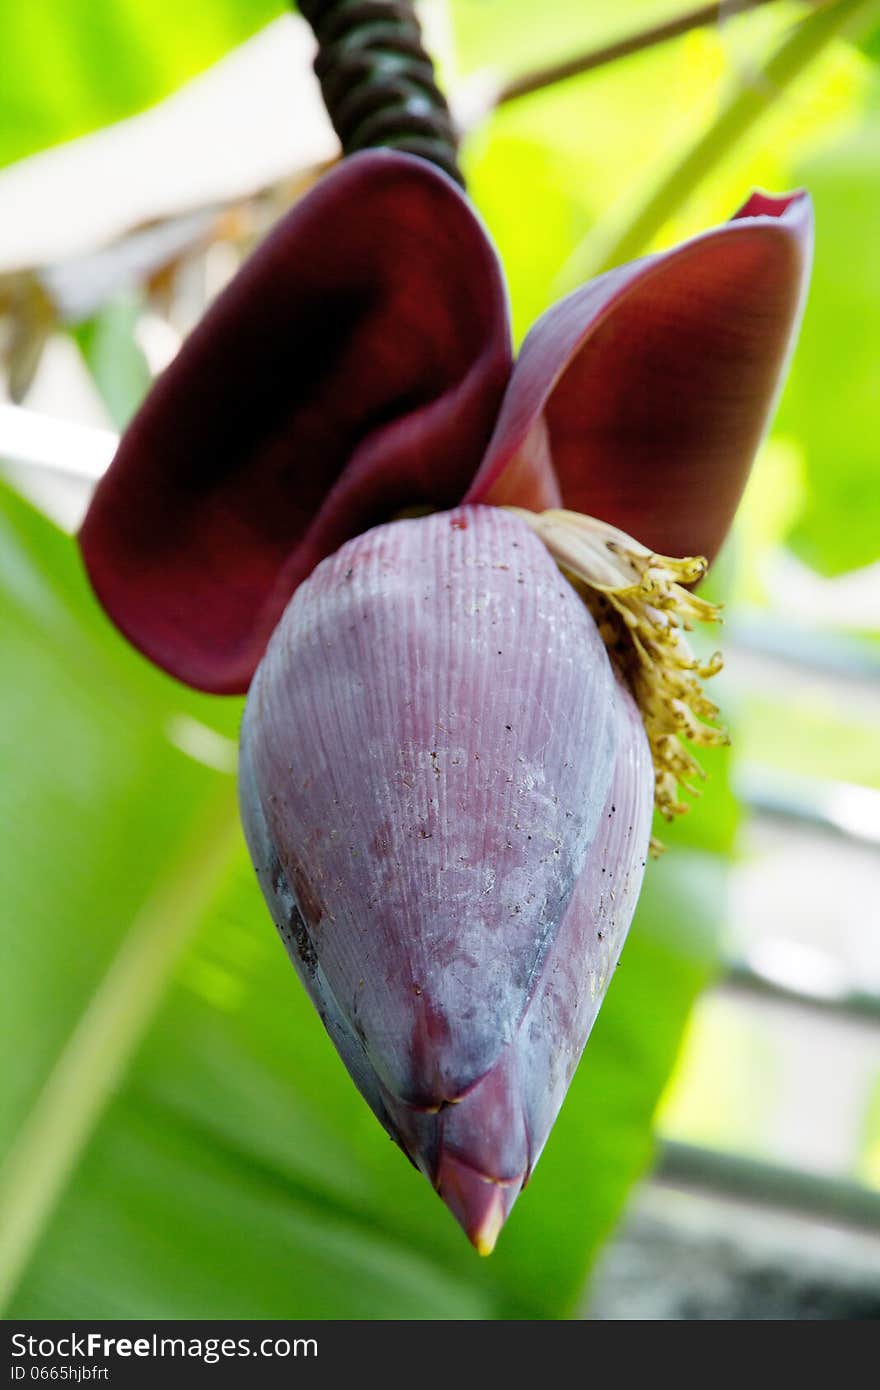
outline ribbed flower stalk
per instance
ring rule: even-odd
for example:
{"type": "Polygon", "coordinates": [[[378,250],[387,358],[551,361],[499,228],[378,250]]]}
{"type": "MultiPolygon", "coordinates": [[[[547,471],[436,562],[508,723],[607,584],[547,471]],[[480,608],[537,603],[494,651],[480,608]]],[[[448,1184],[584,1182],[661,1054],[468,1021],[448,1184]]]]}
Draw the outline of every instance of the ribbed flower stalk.
{"type": "Polygon", "coordinates": [[[299,0],[298,8],[313,28],[320,48],[314,65],[326,107],[346,155],[371,147],[393,148],[420,156],[437,166],[464,187],[464,179],[457,160],[457,136],[446,99],[436,82],[433,64],[422,42],[421,28],[411,0],[299,0]]]}

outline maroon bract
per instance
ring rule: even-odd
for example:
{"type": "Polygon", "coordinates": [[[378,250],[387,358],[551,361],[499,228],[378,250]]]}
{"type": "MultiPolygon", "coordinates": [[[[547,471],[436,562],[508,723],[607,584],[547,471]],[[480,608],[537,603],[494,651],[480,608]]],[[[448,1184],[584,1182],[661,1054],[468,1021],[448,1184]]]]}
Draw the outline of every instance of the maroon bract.
{"type": "Polygon", "coordinates": [[[542,1149],[602,1000],[635,907],[647,853],[652,798],[668,816],[681,810],[677,789],[699,771],[678,734],[706,743],[722,738],[697,681],[719,665],[694,661],[680,627],[713,611],[688,589],[706,565],[673,556],[715,555],[730,523],[774,397],[803,296],[812,238],[809,199],[755,194],[736,219],[669,252],[614,270],[560,302],[535,325],[513,366],[504,286],[494,249],[458,187],[420,159],[378,150],[350,158],[289,213],[213,307],[142,406],[97,492],[80,536],[87,569],[110,616],[138,649],[184,682],[215,693],[250,690],[242,730],[240,801],[247,839],[265,897],[294,964],[355,1082],[381,1121],[437,1189],[479,1250],[488,1252],[542,1149]]]}
{"type": "Polygon", "coordinates": [[[776,389],[803,292],[811,238],[809,198],[754,196],[735,220],[663,254],[611,271],[559,303],[535,324],[512,371],[506,296],[497,257],[470,205],[450,179],[416,157],[373,150],[347,159],[288,213],[206,315],[136,416],[96,494],[80,535],[84,558],[98,596],[121,631],[150,659],[191,686],[219,693],[244,692],[288,599],[317,563],[350,538],[410,507],[450,507],[462,500],[540,508],[562,505],[603,518],[665,554],[714,554],[732,519],[776,389]]]}
{"type": "Polygon", "coordinates": [[[803,193],[779,198],[755,194],[731,222],[664,253],[617,268],[582,287],[545,313],[527,336],[512,375],[490,446],[465,499],[540,508],[558,506],[600,517],[662,554],[715,556],[729,528],[769,414],[805,286],[812,241],[811,205],[803,193]]]}

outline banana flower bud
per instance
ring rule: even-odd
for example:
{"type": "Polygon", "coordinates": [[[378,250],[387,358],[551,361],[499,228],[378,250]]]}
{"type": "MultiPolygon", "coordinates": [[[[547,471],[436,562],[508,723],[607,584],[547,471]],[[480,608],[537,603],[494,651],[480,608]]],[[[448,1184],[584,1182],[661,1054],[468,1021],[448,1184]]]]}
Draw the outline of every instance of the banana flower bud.
{"type": "Polygon", "coordinates": [[[648,846],[652,801],[671,816],[699,770],[679,735],[701,744],[724,738],[698,682],[719,666],[694,660],[683,633],[713,610],[690,591],[726,535],[777,392],[804,296],[813,228],[808,197],[755,194],[732,220],[671,250],[610,271],[553,306],[535,325],[513,363],[504,277],[486,231],[453,181],[415,156],[381,150],[350,156],[286,215],[210,310],[149,394],[97,490],[80,537],[91,583],[110,617],[140,652],[185,683],[215,693],[249,692],[242,732],[240,791],[243,824],[263,892],[293,962],[357,1086],[383,1124],[434,1185],[479,1250],[488,1252],[540,1153],[604,996],[636,903],[648,846]]]}

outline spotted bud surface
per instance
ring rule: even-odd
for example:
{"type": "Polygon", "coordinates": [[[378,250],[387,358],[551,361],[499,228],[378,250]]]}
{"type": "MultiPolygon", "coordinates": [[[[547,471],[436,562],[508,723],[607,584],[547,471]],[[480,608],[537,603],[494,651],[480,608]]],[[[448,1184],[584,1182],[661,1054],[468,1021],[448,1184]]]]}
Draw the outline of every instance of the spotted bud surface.
{"type": "Polygon", "coordinates": [[[654,780],[647,740],[634,702],[615,674],[590,613],[537,537],[516,517],[494,508],[469,507],[381,526],[349,542],[318,566],[292,597],[257,669],[243,721],[240,786],[243,823],[263,892],[293,962],[356,1084],[383,1124],[435,1186],[479,1250],[488,1250],[541,1152],[607,987],[638,896],[649,836],[654,780]]]}

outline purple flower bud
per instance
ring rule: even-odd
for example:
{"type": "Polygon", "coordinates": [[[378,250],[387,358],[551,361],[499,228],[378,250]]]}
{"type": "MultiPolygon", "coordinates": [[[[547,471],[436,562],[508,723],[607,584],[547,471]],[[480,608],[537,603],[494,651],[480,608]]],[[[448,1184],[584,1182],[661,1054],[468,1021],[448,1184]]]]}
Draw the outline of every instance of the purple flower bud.
{"type": "Polygon", "coordinates": [[[642,878],[652,800],[670,817],[701,769],[680,741],[724,742],[699,683],[721,660],[696,661],[682,632],[715,611],[690,591],[726,535],[782,376],[803,303],[813,239],[808,195],[754,195],[729,223],[601,276],[559,302],[534,325],[513,363],[503,272],[485,230],[454,183],[420,159],[387,149],[351,156],[286,215],[207,314],[139,410],[95,496],[80,537],[94,591],[121,632],[156,664],[198,689],[249,693],[242,739],[240,805],[264,894],[296,967],[358,1087],[389,1131],[434,1184],[479,1249],[489,1250],[548,1135],[616,963],[642,878]],[[593,616],[552,558],[590,590],[593,616]],[[623,662],[626,684],[615,675],[603,639],[623,662]],[[434,509],[430,518],[391,521],[408,509],[434,509]]]}
{"type": "Polygon", "coordinates": [[[345,544],[300,586],[276,628],[250,690],[242,733],[241,804],[246,834],[265,896],[294,964],[356,1083],[384,1125],[439,1191],[476,1246],[487,1251],[536,1161],[564,1096],[619,954],[638,894],[649,836],[654,777],[645,732],[631,697],[617,680],[590,612],[540,542],[520,520],[492,507],[467,507],[379,527],[345,544]]]}

